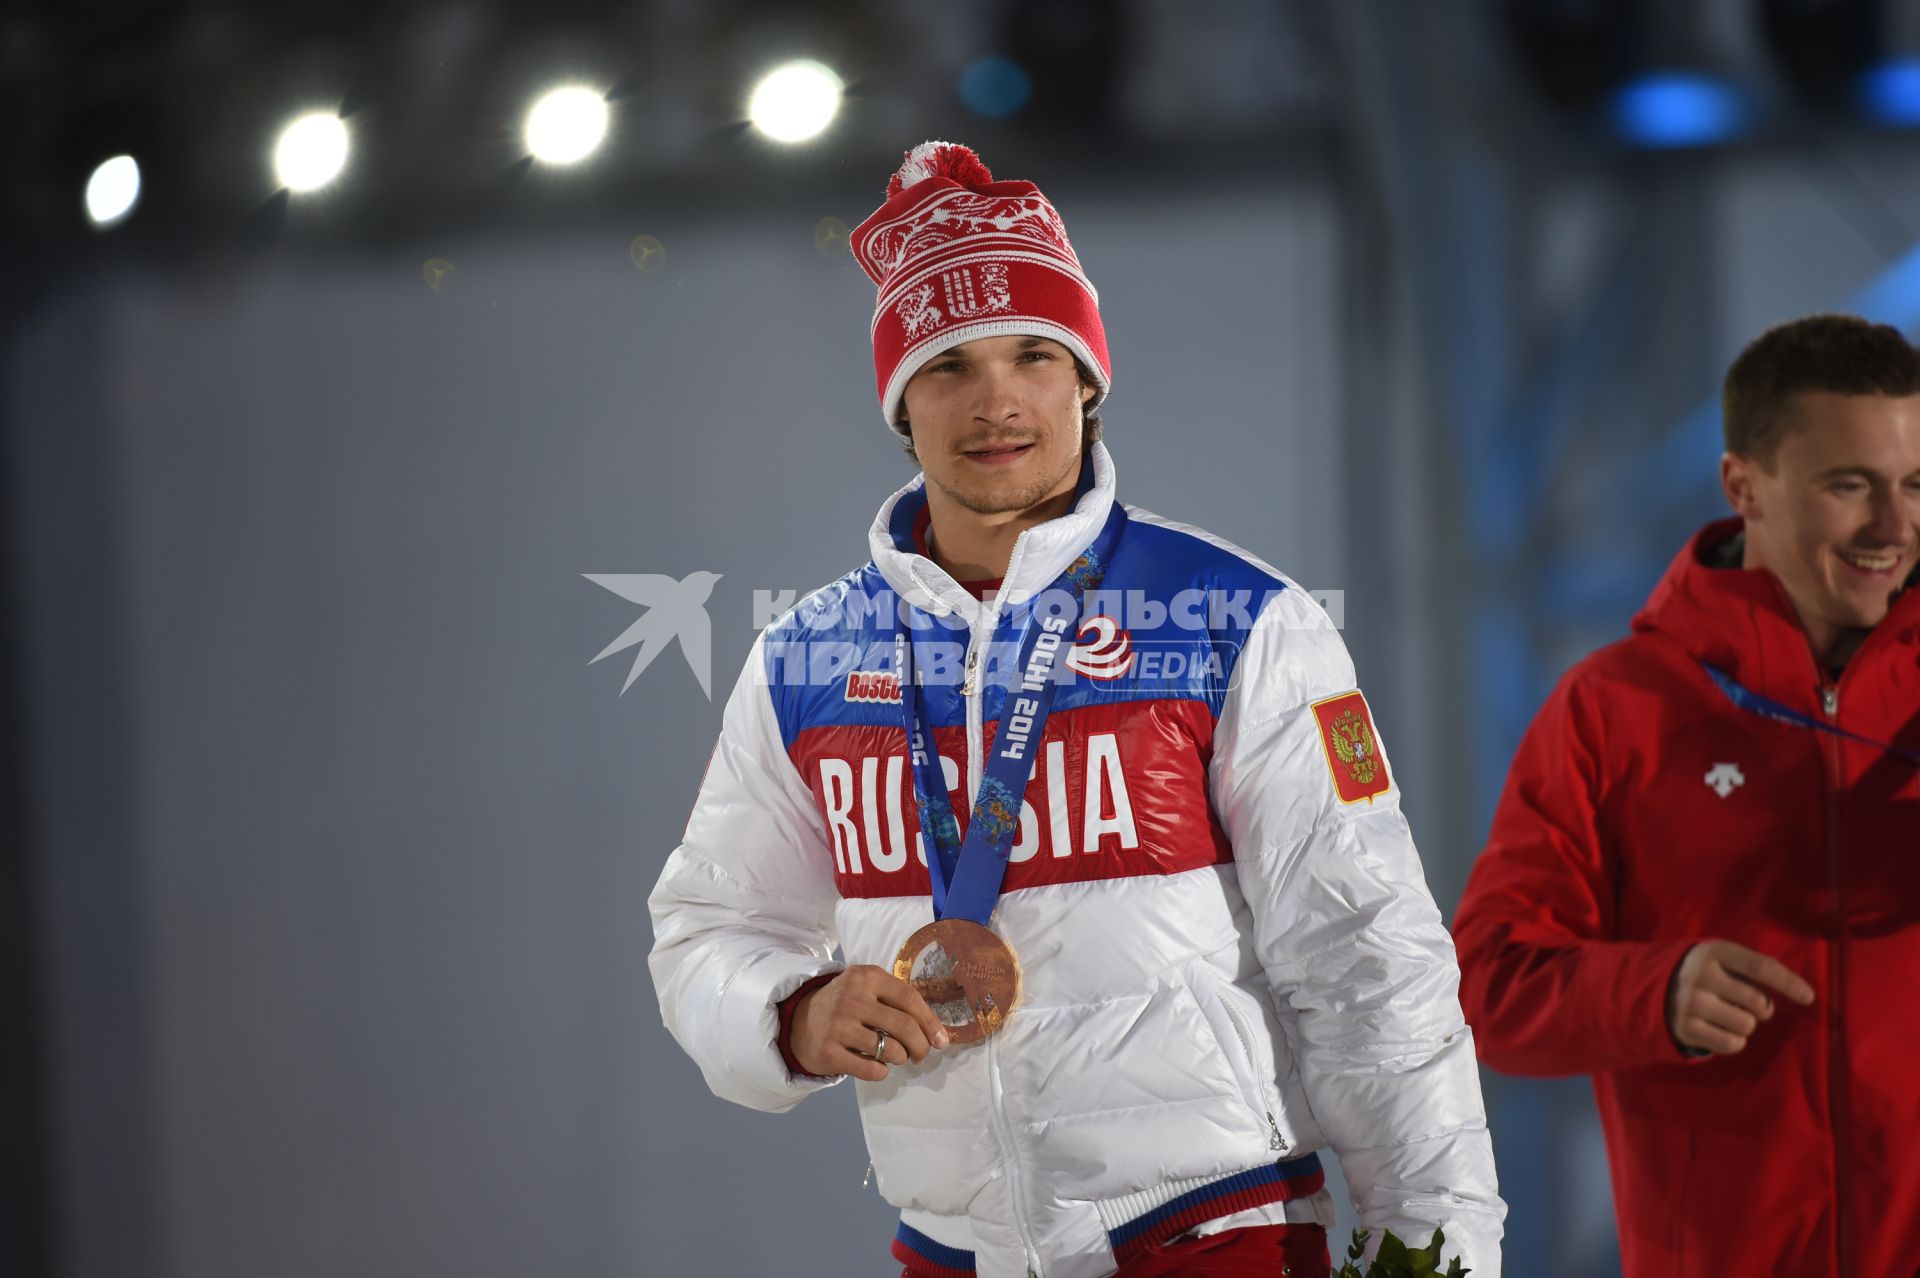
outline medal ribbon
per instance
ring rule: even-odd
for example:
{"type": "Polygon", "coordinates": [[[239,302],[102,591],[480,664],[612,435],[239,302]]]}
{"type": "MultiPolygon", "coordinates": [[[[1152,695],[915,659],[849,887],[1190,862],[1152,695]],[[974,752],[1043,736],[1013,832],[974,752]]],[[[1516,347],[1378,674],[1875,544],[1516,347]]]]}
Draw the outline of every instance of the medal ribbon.
{"type": "Polygon", "coordinates": [[[1781,722],[1826,733],[1882,750],[1920,764],[1920,752],[1842,729],[1836,725],[1815,718],[1753,691],[1740,684],[1724,671],[1702,661],[1701,666],[1717,686],[1737,708],[1781,722]]]}
{"type": "Polygon", "coordinates": [[[1048,589],[1027,602],[1028,619],[1018,650],[1018,682],[1009,690],[994,748],[989,755],[963,843],[934,748],[914,667],[914,642],[906,624],[897,625],[895,665],[900,679],[902,707],[921,831],[926,840],[928,868],[936,919],[959,917],[985,926],[1000,895],[1035,749],[1039,746],[1060,679],[1056,670],[1075,640],[1085,599],[1101,582],[1111,550],[1126,516],[1117,503],[1099,537],[1048,589]],[[1072,600],[1070,609],[1050,615],[1033,605],[1064,592],[1072,600]],[[1030,718],[1032,726],[1022,733],[1005,732],[1009,718],[1030,718]]]}

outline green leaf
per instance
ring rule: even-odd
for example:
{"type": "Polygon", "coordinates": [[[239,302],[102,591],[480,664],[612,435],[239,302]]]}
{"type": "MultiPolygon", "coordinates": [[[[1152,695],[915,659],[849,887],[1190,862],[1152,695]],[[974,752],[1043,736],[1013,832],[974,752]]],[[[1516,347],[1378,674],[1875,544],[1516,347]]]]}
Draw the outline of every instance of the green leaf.
{"type": "Polygon", "coordinates": [[[1444,1232],[1436,1227],[1428,1246],[1417,1249],[1411,1248],[1390,1230],[1384,1231],[1375,1259],[1363,1272],[1356,1263],[1363,1258],[1369,1231],[1361,1229],[1355,1231],[1348,1252],[1348,1262],[1333,1274],[1333,1278],[1464,1278],[1469,1272],[1455,1256],[1444,1272],[1439,1269],[1444,1241],[1444,1232]]]}
{"type": "Polygon", "coordinates": [[[1424,1278],[1440,1278],[1438,1269],[1444,1235],[1441,1229],[1436,1228],[1427,1247],[1411,1250],[1410,1257],[1413,1273],[1424,1278]]]}

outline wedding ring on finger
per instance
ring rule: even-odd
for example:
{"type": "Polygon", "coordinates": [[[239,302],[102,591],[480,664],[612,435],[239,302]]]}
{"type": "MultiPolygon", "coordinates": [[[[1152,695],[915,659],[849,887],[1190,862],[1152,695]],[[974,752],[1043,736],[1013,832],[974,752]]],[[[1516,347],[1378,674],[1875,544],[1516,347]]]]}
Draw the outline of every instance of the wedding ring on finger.
{"type": "Polygon", "coordinates": [[[878,1037],[871,1057],[877,1061],[883,1060],[885,1050],[888,1040],[888,1036],[885,1030],[877,1031],[878,1037]]]}

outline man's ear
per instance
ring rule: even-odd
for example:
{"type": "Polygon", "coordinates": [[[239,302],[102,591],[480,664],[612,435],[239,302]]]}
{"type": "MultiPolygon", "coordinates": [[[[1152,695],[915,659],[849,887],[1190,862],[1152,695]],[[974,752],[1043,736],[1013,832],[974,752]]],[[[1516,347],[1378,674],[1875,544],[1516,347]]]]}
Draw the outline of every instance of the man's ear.
{"type": "Polygon", "coordinates": [[[1758,464],[1751,459],[1728,452],[1721,455],[1720,476],[1723,492],[1734,511],[1744,519],[1752,521],[1760,517],[1759,504],[1755,493],[1758,464]]]}

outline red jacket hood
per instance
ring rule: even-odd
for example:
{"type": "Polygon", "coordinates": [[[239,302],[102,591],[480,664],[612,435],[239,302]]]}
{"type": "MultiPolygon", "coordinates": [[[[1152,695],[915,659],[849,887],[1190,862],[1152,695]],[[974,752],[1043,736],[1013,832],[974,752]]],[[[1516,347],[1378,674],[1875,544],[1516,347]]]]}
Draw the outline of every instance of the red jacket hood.
{"type": "MultiPolygon", "coordinates": [[[[1696,658],[1717,666],[1753,690],[1803,701],[1824,681],[1806,634],[1782,586],[1768,570],[1715,565],[1732,550],[1728,543],[1745,528],[1742,519],[1723,519],[1705,526],[1680,550],[1632,624],[1635,633],[1652,632],[1667,636],[1696,658]]],[[[1868,641],[1876,646],[1889,641],[1913,644],[1920,629],[1920,590],[1907,588],[1868,641]]]]}

